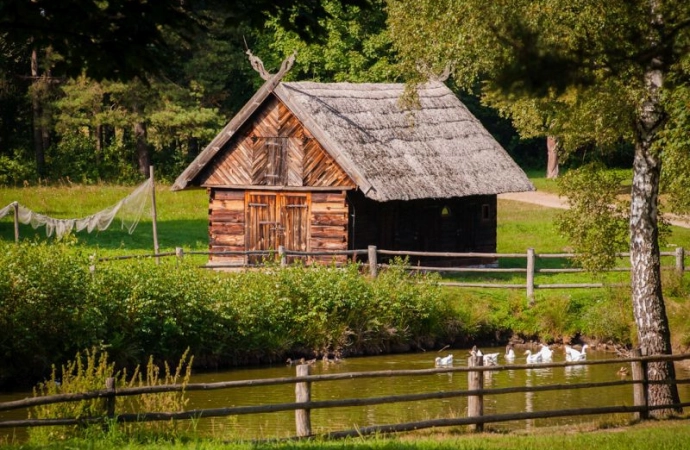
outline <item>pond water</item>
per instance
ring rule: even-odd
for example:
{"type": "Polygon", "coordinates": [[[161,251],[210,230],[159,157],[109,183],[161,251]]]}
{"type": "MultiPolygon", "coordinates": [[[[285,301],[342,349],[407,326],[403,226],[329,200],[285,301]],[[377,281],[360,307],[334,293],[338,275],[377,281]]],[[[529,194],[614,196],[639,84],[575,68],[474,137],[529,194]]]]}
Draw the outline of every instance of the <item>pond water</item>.
{"type": "MultiPolygon", "coordinates": [[[[311,416],[312,431],[318,433],[371,426],[452,417],[466,416],[467,397],[454,398],[368,406],[313,410],[311,416]]],[[[441,391],[461,390],[467,388],[467,373],[444,373],[423,376],[340,380],[312,383],[312,401],[323,400],[374,397],[441,391]]],[[[632,405],[632,385],[614,387],[496,395],[484,397],[484,413],[488,415],[547,410],[619,405],[632,405]]],[[[485,373],[485,388],[494,388],[613,381],[621,379],[618,371],[622,365],[595,365],[549,368],[536,367],[526,370],[509,370],[485,373]]],[[[203,419],[195,422],[193,426],[201,434],[212,434],[228,439],[244,439],[289,437],[295,434],[294,411],[255,415],[245,415],[203,419]]],[[[294,384],[188,392],[189,401],[187,410],[295,402],[294,384]]],[[[312,367],[312,375],[383,370],[433,369],[436,352],[344,359],[340,364],[324,364],[318,360],[312,367]]],[[[296,368],[283,365],[276,365],[271,367],[247,368],[193,375],[191,383],[209,383],[225,381],[295,376],[296,368]]],[[[596,416],[537,419],[491,424],[490,429],[503,430],[581,423],[603,419],[596,416]]],[[[455,367],[467,365],[468,350],[453,349],[455,367]]],[[[614,354],[588,350],[588,360],[612,359],[614,354]]],[[[28,397],[31,393],[0,394],[0,402],[28,397]]],[[[26,417],[25,412],[0,412],[0,420],[26,417]]],[[[690,385],[679,385],[681,401],[690,401],[690,385]]],[[[563,350],[554,351],[554,362],[564,361],[563,350]]],[[[678,368],[678,378],[690,378],[690,371],[678,368]]],[[[605,420],[623,421],[631,415],[621,415],[618,419],[610,415],[605,420]]],[[[525,359],[519,352],[514,364],[525,364],[525,359]]],[[[484,348],[485,353],[498,352],[503,353],[503,349],[484,348]]],[[[0,429],[1,437],[11,431],[0,429]]]]}

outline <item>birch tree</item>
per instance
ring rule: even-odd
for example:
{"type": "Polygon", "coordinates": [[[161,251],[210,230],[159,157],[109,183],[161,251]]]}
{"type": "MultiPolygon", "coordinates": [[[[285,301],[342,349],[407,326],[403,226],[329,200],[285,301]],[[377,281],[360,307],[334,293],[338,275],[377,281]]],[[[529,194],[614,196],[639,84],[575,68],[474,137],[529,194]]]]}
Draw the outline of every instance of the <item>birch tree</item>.
{"type": "MultiPolygon", "coordinates": [[[[518,130],[536,126],[541,115],[523,108],[530,102],[550,112],[549,131],[566,148],[584,140],[592,140],[604,145],[621,140],[633,142],[635,150],[629,226],[632,273],[632,300],[639,346],[649,355],[671,353],[670,332],[661,287],[659,237],[659,189],[664,149],[659,144],[670,113],[664,100],[690,80],[687,61],[690,48],[690,2],[683,0],[497,0],[388,0],[391,34],[397,49],[414,80],[421,81],[425,77],[414,70],[419,66],[433,67],[439,72],[450,61],[453,65],[453,74],[458,82],[468,86],[481,79],[486,101],[500,105],[514,117],[518,130]]],[[[676,385],[650,384],[648,388],[649,404],[656,405],[679,403],[676,385]]],[[[647,375],[651,381],[675,379],[673,363],[648,364],[647,375]]],[[[651,415],[665,415],[675,412],[674,408],[652,410],[651,415]]]]}

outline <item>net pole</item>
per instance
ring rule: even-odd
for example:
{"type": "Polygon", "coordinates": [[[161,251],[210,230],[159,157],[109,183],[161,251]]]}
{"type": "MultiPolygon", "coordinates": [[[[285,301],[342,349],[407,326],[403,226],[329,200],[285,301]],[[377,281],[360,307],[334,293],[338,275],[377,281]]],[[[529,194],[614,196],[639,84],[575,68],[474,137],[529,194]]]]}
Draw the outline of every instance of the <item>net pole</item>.
{"type": "MultiPolygon", "coordinates": [[[[155,194],[155,188],[154,167],[152,164],[149,169],[151,185],[151,193],[152,207],[151,211],[152,217],[152,229],[153,235],[154,255],[158,255],[159,251],[158,237],[157,230],[157,214],[155,194]]],[[[159,257],[155,256],[157,265],[160,261],[159,257]]]]}
{"type": "Polygon", "coordinates": [[[14,223],[14,229],[15,243],[19,243],[19,213],[18,208],[19,210],[19,205],[16,201],[13,203],[14,223]]]}

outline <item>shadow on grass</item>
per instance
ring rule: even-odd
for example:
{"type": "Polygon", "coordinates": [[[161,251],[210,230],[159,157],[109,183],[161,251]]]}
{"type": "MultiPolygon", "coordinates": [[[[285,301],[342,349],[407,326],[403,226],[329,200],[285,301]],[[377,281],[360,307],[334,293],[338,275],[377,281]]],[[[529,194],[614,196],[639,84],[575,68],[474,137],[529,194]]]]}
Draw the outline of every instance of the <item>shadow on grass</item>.
{"type": "MultiPolygon", "coordinates": [[[[85,231],[74,233],[79,244],[86,248],[95,251],[111,251],[141,253],[153,253],[153,228],[151,220],[141,221],[130,235],[122,226],[120,222],[116,219],[107,230],[89,233],[85,231]]],[[[191,250],[208,250],[208,220],[172,220],[157,222],[157,232],[160,251],[173,251],[176,246],[191,250]]],[[[55,236],[47,237],[45,227],[34,229],[29,225],[19,224],[19,236],[21,241],[55,241],[55,236]]],[[[0,239],[7,241],[14,241],[14,222],[6,218],[0,221],[0,239]]]]}

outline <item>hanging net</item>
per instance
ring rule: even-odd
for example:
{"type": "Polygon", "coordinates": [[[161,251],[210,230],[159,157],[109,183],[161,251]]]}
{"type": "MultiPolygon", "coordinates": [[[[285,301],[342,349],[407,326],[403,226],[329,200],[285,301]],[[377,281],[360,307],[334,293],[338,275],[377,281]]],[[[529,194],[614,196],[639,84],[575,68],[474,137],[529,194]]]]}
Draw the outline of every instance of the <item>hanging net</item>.
{"type": "MultiPolygon", "coordinates": [[[[127,230],[129,234],[132,234],[140,220],[148,203],[149,197],[152,187],[152,180],[149,179],[140,185],[130,194],[116,204],[87,217],[75,219],[57,219],[38,213],[18,204],[18,221],[24,224],[29,224],[35,229],[41,226],[45,226],[48,238],[54,234],[56,238],[60,239],[74,230],[78,232],[85,230],[89,233],[96,229],[102,231],[108,228],[117,216],[121,221],[122,228],[127,230]]],[[[12,211],[16,202],[13,202],[0,210],[0,219],[12,211]]]]}

